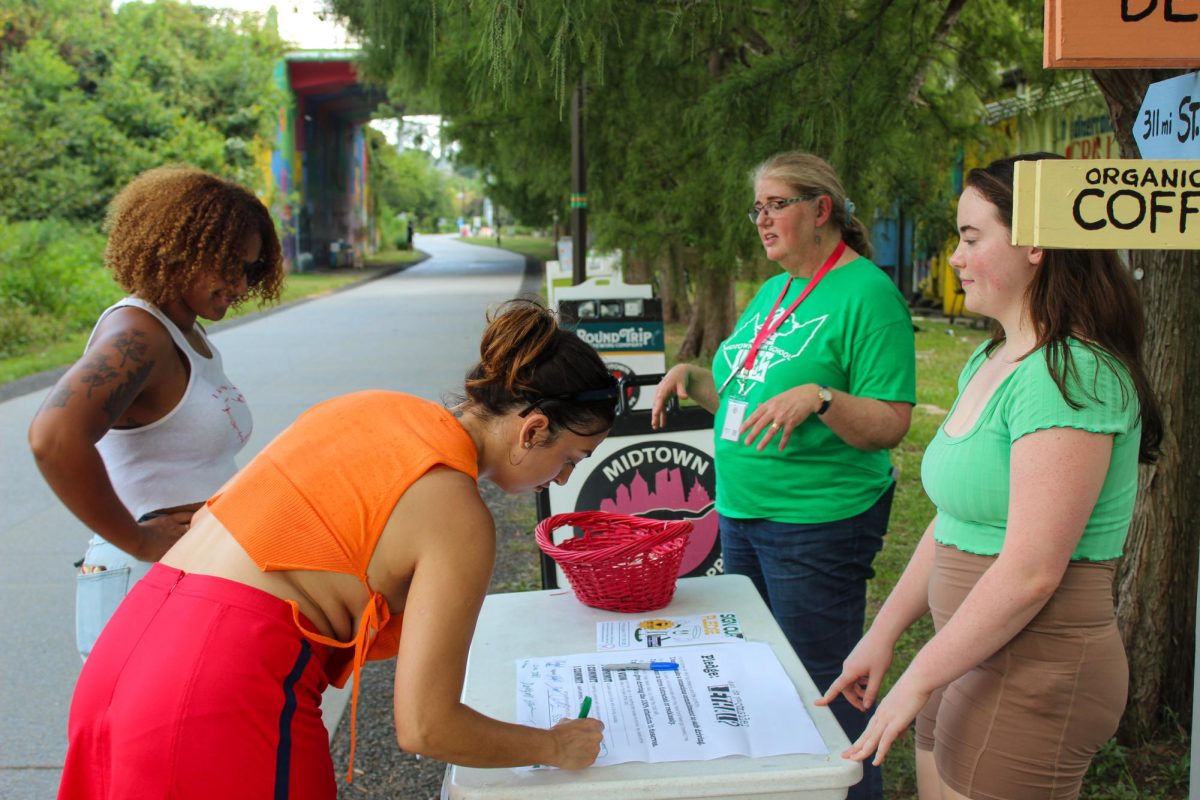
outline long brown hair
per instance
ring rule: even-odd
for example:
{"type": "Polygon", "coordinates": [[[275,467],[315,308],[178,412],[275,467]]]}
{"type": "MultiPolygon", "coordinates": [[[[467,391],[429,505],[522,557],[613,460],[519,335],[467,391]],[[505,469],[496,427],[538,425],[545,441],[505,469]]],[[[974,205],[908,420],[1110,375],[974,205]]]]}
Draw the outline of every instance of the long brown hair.
{"type": "MultiPolygon", "coordinates": [[[[1143,365],[1144,314],[1137,289],[1128,269],[1114,251],[1089,249],[1046,249],[1026,294],[1026,303],[1037,339],[1037,347],[1043,348],[1048,369],[1065,401],[1073,408],[1082,407],[1068,392],[1068,377],[1078,379],[1067,340],[1071,336],[1101,356],[1101,360],[1118,359],[1131,376],[1139,401],[1142,430],[1139,459],[1151,464],[1157,457],[1162,437],[1162,417],[1143,365]]],[[[1001,159],[969,172],[965,183],[997,208],[999,218],[1011,231],[1013,212],[1014,166],[1015,162],[1062,158],[1052,153],[1033,153],[1001,159]]],[[[997,327],[987,347],[988,354],[1004,341],[1004,332],[997,327]]]]}
{"type": "Polygon", "coordinates": [[[552,434],[562,427],[578,435],[589,436],[609,430],[615,420],[618,391],[616,381],[594,348],[576,335],[559,327],[553,314],[539,303],[531,300],[513,300],[504,304],[491,314],[480,344],[481,359],[468,373],[464,388],[469,402],[482,416],[498,416],[515,411],[523,416],[536,409],[550,421],[552,434]]]}

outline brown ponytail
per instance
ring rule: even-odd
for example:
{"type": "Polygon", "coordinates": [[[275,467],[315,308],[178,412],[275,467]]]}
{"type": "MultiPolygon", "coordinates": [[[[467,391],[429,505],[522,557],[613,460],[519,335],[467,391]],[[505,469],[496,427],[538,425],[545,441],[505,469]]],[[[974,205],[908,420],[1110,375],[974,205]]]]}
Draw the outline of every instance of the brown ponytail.
{"type": "Polygon", "coordinates": [[[560,328],[553,314],[539,303],[531,300],[513,300],[505,303],[491,314],[480,344],[480,361],[469,371],[464,387],[468,402],[486,416],[500,416],[514,411],[525,413],[536,409],[546,416],[553,428],[565,428],[580,435],[591,435],[608,430],[615,420],[617,391],[615,380],[595,350],[576,335],[560,328]]]}

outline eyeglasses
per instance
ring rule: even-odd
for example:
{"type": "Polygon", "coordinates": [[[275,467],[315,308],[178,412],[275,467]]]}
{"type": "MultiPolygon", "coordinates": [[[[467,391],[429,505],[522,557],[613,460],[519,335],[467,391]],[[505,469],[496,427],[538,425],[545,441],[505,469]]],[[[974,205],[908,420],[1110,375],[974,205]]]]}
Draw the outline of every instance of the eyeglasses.
{"type": "Polygon", "coordinates": [[[769,217],[773,217],[788,206],[797,203],[816,199],[817,195],[807,194],[790,198],[771,200],[759,205],[755,205],[750,208],[747,213],[749,218],[752,223],[757,224],[759,219],[760,215],[766,212],[769,217]]]}

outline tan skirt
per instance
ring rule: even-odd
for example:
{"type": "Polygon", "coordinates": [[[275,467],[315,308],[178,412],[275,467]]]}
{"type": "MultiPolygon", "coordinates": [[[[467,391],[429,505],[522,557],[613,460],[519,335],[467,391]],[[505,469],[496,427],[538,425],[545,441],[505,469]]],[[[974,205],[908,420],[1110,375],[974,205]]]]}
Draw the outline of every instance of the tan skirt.
{"type": "MultiPolygon", "coordinates": [[[[1056,593],[1026,628],[989,659],[933,695],[916,720],[917,749],[933,750],[940,778],[954,790],[974,800],[1034,800],[1076,797],[1091,758],[1115,732],[1128,696],[1128,666],[1115,618],[1112,590],[1115,562],[1071,562],[1056,593]]],[[[936,631],[941,629],[995,558],[971,554],[938,544],[929,591],[929,603],[936,631]]]]}

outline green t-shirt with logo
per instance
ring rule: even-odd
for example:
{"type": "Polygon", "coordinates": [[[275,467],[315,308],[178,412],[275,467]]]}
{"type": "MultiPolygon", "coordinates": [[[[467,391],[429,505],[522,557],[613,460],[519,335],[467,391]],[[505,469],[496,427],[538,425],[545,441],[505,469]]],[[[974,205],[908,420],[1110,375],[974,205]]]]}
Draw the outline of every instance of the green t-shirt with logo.
{"type": "MultiPolygon", "coordinates": [[[[864,452],[846,444],[814,413],[795,429],[784,452],[778,450],[779,434],[760,452],[751,446],[721,438],[730,401],[747,402],[744,419],[748,419],[760,403],[801,384],[818,384],[859,397],[915,403],[915,348],[911,316],[903,298],[884,272],[866,258],[860,258],[830,272],[764,343],[749,374],[743,370],[722,392],[714,429],[718,511],[729,518],[762,518],[794,524],[812,524],[842,520],[868,510],[892,483],[891,466],[887,450],[864,452]]],[[[765,282],[714,356],[713,370],[715,385],[720,387],[749,348],[788,280],[785,272],[765,282]]],[[[783,313],[808,285],[808,279],[794,278],[775,315],[783,313]]]]}
{"type": "MultiPolygon", "coordinates": [[[[1067,403],[1050,373],[1042,349],[1029,354],[994,392],[970,430],[959,436],[949,436],[941,425],[927,449],[922,462],[922,481],[926,492],[937,508],[934,540],[977,555],[998,555],[1004,543],[1008,522],[1010,454],[1013,443],[1029,433],[1048,428],[1074,428],[1114,436],[1113,449],[1102,489],[1071,560],[1108,560],[1121,556],[1136,498],[1138,463],[1141,436],[1140,409],[1135,388],[1126,368],[1116,359],[1069,338],[1073,369],[1066,377],[1067,390],[1079,409],[1067,403]]],[[[970,359],[959,377],[959,395],[985,360],[986,342],[970,359]]]]}

